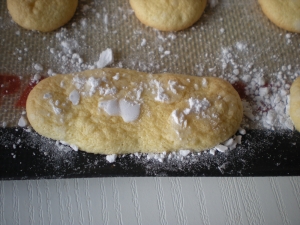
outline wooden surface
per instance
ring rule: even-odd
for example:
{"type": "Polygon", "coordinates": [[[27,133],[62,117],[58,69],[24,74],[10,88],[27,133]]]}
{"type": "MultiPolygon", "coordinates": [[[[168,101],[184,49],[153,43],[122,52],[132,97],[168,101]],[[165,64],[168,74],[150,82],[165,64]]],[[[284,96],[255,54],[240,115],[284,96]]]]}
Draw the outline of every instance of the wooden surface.
{"type": "Polygon", "coordinates": [[[78,224],[82,225],[95,224],[110,224],[127,225],[156,224],[167,225],[202,224],[207,225],[212,224],[256,224],[271,224],[296,225],[300,224],[300,177],[248,177],[244,178],[111,178],[77,179],[12,181],[1,181],[0,186],[0,225],[23,224],[37,224],[41,225],[52,224],[78,224]]]}

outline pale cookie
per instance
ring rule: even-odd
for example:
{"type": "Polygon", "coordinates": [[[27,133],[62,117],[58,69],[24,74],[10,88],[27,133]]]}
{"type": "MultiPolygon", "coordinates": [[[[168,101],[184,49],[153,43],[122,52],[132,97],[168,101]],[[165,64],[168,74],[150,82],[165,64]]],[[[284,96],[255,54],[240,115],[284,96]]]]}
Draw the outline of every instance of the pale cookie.
{"type": "Polygon", "coordinates": [[[150,74],[124,69],[98,69],[70,75],[57,75],[41,81],[29,94],[26,107],[28,119],[33,128],[41,135],[57,140],[61,140],[82,150],[93,153],[110,154],[119,154],[140,152],[147,153],[155,153],[186,149],[199,151],[211,148],[231,137],[238,130],[243,114],[242,104],[238,94],[231,84],[221,79],[213,77],[198,77],[185,75],[165,74],[150,74]]]}
{"type": "Polygon", "coordinates": [[[279,27],[288,31],[295,32],[300,32],[300,0],[258,0],[259,3],[264,13],[273,23],[279,27]]]}
{"type": "Polygon", "coordinates": [[[76,10],[78,4],[78,0],[7,0],[7,6],[10,14],[15,22],[22,27],[26,29],[39,31],[43,32],[47,32],[52,31],[66,24],[73,16],[76,10]]]}
{"type": "Polygon", "coordinates": [[[295,128],[299,131],[300,131],[300,77],[298,77],[293,83],[290,89],[290,116],[294,124],[295,128]]]}
{"type": "Polygon", "coordinates": [[[200,18],[207,4],[207,0],[130,0],[130,4],[132,8],[135,12],[136,17],[144,24],[151,27],[164,31],[175,31],[182,30],[191,26],[200,18]]]}

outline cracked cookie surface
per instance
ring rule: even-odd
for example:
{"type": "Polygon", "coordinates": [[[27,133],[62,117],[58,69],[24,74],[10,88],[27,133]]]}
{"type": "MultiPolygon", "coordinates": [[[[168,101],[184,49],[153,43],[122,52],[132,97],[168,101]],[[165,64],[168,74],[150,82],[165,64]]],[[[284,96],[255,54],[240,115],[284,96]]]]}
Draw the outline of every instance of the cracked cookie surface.
{"type": "Polygon", "coordinates": [[[161,74],[150,74],[131,70],[106,68],[87,71],[66,75],[57,75],[44,79],[35,86],[28,96],[26,109],[29,122],[38,133],[49,138],[63,141],[80,149],[91,153],[112,154],[120,154],[140,152],[147,153],[159,153],[186,149],[198,151],[209,149],[230,138],[239,128],[243,114],[243,110],[241,100],[238,94],[231,84],[224,80],[214,77],[200,77],[167,73],[161,74]]]}

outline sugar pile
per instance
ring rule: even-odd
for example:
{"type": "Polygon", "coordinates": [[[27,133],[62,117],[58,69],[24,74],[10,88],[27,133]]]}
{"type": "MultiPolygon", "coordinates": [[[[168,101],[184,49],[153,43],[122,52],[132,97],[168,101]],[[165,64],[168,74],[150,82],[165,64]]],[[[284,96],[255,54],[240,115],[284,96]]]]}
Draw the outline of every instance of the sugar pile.
{"type": "MultiPolygon", "coordinates": [[[[99,54],[99,59],[93,62],[85,62],[82,57],[80,53],[81,46],[80,41],[73,38],[68,38],[69,34],[66,29],[62,28],[60,32],[56,33],[56,39],[60,44],[59,48],[48,47],[49,51],[52,55],[55,61],[61,64],[59,68],[60,68],[60,73],[67,73],[93,69],[98,68],[102,68],[109,65],[113,63],[114,59],[113,58],[112,49],[108,48],[99,54]]],[[[50,68],[48,71],[48,75],[55,75],[54,69],[50,68]]],[[[40,70],[40,67],[36,67],[36,63],[35,68],[36,70],[40,70]]],[[[82,20],[81,23],[82,26],[82,20]]]]}
{"type": "Polygon", "coordinates": [[[245,117],[250,121],[244,121],[243,126],[254,128],[262,128],[274,130],[277,129],[287,129],[294,130],[293,125],[289,115],[289,94],[290,84],[296,77],[300,75],[300,70],[295,67],[294,71],[291,65],[283,66],[276,72],[269,74],[262,69],[255,68],[251,61],[247,61],[246,65],[239,63],[239,55],[234,52],[239,51],[246,53],[248,50],[248,45],[238,42],[237,42],[235,46],[226,48],[222,48],[222,57],[219,58],[219,62],[220,66],[224,72],[220,77],[226,79],[236,87],[243,99],[244,113],[245,117]]]}

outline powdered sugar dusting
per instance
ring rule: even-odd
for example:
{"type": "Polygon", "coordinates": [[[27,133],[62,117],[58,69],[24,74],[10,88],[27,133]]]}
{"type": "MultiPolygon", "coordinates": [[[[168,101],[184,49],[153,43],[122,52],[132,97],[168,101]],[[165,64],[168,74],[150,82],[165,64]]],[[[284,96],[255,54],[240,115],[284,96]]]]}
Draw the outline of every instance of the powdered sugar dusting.
{"type": "Polygon", "coordinates": [[[169,97],[166,93],[165,90],[160,82],[156,80],[153,80],[149,83],[152,85],[156,86],[156,93],[155,93],[156,95],[155,100],[159,102],[165,102],[169,101],[169,97]]]}
{"type": "Polygon", "coordinates": [[[196,99],[192,97],[191,98],[190,97],[188,101],[189,103],[190,111],[194,113],[198,114],[202,111],[206,110],[210,105],[210,102],[205,98],[201,100],[200,99],[196,99]]]}

